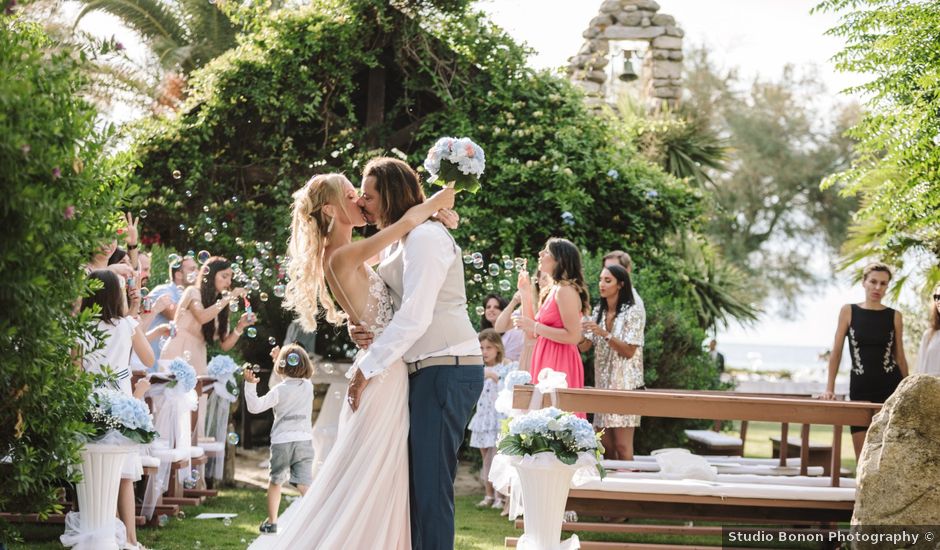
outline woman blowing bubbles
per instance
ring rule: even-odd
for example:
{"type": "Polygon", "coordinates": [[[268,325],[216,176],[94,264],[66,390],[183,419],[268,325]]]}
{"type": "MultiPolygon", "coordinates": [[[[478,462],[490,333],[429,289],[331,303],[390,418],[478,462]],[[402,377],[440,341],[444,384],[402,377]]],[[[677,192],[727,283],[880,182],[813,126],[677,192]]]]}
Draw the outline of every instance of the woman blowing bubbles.
{"type": "MultiPolygon", "coordinates": [[[[831,356],[829,360],[827,388],[820,398],[829,400],[834,399],[835,380],[841,358],[844,341],[848,336],[852,369],[850,375],[850,400],[884,403],[908,373],[908,367],[903,348],[903,322],[901,313],[880,303],[887,291],[892,275],[890,269],[883,263],[871,263],[863,269],[862,285],[865,290],[865,301],[860,304],[846,304],[841,308],[831,356]]],[[[851,430],[856,457],[860,455],[868,428],[861,426],[852,426],[851,430]]]]}

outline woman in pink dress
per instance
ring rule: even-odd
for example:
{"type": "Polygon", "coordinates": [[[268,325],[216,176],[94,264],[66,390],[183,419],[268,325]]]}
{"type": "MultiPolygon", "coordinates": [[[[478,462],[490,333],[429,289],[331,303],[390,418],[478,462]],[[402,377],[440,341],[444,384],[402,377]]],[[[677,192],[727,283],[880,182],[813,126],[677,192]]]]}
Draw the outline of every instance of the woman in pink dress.
{"type": "MultiPolygon", "coordinates": [[[[550,274],[554,283],[545,294],[535,318],[521,317],[513,321],[520,328],[537,338],[532,357],[531,373],[533,382],[537,382],[539,372],[546,368],[565,373],[569,388],[584,388],[584,368],[577,345],[582,340],[581,319],[589,310],[590,299],[584,279],[580,254],[576,246],[566,239],[551,238],[539,254],[538,267],[540,272],[550,274]]],[[[523,296],[529,294],[529,281],[527,276],[521,276],[519,283],[523,296]]],[[[577,413],[583,418],[584,413],[577,413]]]]}

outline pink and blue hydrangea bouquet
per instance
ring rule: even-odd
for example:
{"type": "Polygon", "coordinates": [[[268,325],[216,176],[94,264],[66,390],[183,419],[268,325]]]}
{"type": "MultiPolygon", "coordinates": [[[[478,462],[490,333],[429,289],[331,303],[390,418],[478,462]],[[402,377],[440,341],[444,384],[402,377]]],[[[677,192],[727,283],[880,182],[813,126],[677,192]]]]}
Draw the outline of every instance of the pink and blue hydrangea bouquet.
{"type": "Polygon", "coordinates": [[[465,190],[474,194],[481,188],[479,180],[485,169],[485,157],[483,149],[478,145],[468,138],[457,138],[445,137],[440,139],[429,149],[424,166],[431,176],[428,181],[443,186],[452,184],[457,191],[465,190]]]}

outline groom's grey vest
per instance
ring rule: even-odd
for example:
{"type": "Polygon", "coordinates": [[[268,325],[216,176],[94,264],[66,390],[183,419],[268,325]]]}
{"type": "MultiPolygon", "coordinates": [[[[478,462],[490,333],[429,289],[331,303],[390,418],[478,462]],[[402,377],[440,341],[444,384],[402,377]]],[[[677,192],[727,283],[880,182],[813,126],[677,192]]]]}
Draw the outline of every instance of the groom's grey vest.
{"type": "MultiPolygon", "coordinates": [[[[427,331],[404,355],[404,360],[408,362],[448,348],[455,345],[478,338],[476,332],[473,328],[468,315],[463,266],[461,250],[448,231],[436,222],[430,222],[446,233],[455,253],[455,259],[448,268],[447,275],[435,302],[432,321],[427,331]]],[[[403,292],[403,256],[404,248],[401,244],[379,265],[378,272],[389,288],[395,311],[401,307],[403,292]]],[[[431,295],[426,299],[435,299],[431,295]]]]}

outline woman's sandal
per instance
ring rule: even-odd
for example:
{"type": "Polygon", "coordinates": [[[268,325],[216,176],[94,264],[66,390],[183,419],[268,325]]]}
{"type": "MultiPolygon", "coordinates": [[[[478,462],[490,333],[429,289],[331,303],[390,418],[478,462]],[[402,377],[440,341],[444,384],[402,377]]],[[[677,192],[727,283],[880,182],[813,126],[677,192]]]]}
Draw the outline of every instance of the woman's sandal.
{"type": "Polygon", "coordinates": [[[493,504],[494,498],[495,497],[490,496],[486,496],[485,498],[478,503],[477,503],[476,507],[479,508],[485,508],[489,507],[493,504]]]}

